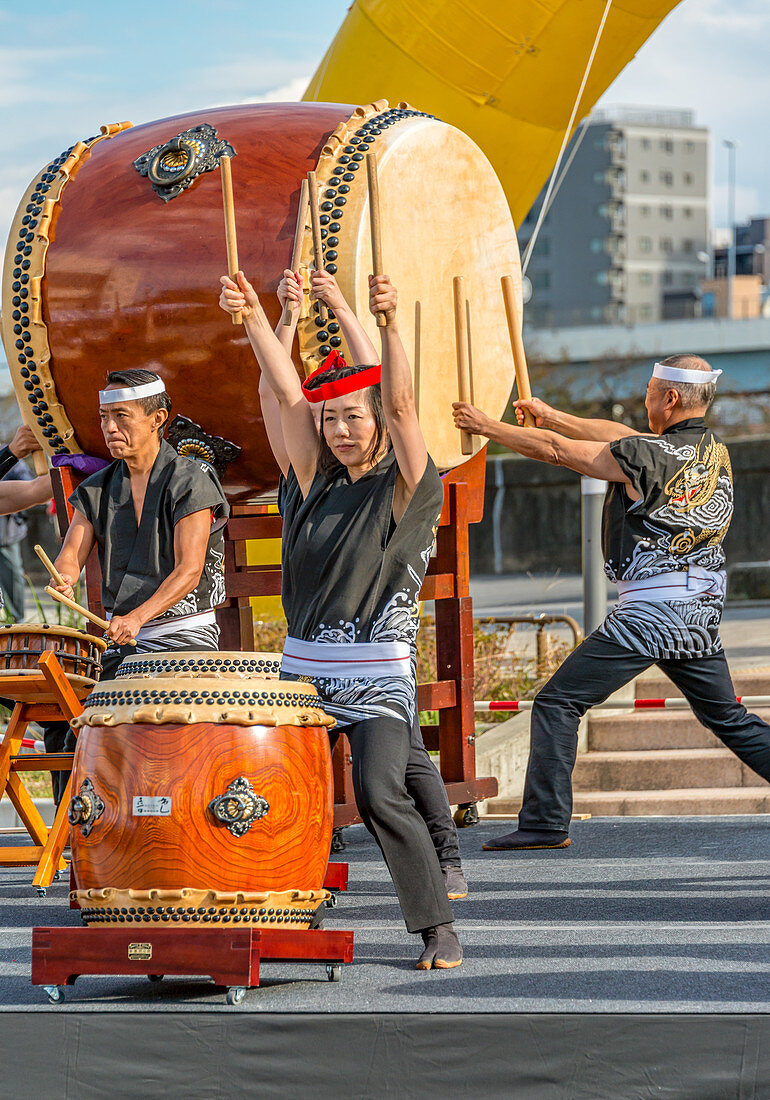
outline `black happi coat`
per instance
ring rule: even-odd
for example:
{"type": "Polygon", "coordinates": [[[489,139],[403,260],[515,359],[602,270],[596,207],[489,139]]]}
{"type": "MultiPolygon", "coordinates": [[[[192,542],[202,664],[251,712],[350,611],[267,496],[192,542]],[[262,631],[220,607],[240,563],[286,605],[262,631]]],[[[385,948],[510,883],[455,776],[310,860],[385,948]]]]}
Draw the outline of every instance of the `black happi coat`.
{"type": "Polygon", "coordinates": [[[102,576],[102,600],[106,611],[117,615],[129,613],[151,597],[174,569],[174,527],[180,520],[195,512],[211,509],[214,517],[203,573],[197,588],[152,622],[156,622],[185,617],[213,609],[224,600],[224,551],[223,528],[229,507],[217,478],[190,458],[180,456],[165,440],[161,440],[160,449],[149,478],[140,522],[137,526],[128,470],[123,460],[118,460],[82,482],[70,497],[70,502],[94,527],[102,576]]]}
{"type": "MultiPolygon", "coordinates": [[[[428,564],[443,500],[443,485],[431,458],[399,524],[393,525],[392,510],[398,467],[392,451],[372,470],[353,483],[344,469],[330,479],[318,472],[304,501],[294,470],[290,468],[283,497],[282,598],[290,636],[305,641],[334,643],[405,642],[414,650],[419,619],[417,598],[428,564]]],[[[313,679],[325,700],[325,708],[344,722],[377,714],[391,714],[410,719],[414,707],[415,677],[406,678],[313,679]]]]}
{"type": "MultiPolygon", "coordinates": [[[[602,539],[607,574],[611,580],[638,581],[668,572],[683,572],[694,566],[719,574],[724,568],[725,558],[722,543],[733,514],[733,491],[731,467],[727,449],[701,418],[689,418],[667,429],[661,436],[628,436],[610,443],[611,452],[641,499],[631,502],[622,483],[610,483],[605,500],[602,539]]],[[[616,607],[599,630],[637,651],[659,659],[711,654],[721,649],[718,631],[723,604],[722,595],[706,594],[658,602],[629,602],[616,607]]]]}

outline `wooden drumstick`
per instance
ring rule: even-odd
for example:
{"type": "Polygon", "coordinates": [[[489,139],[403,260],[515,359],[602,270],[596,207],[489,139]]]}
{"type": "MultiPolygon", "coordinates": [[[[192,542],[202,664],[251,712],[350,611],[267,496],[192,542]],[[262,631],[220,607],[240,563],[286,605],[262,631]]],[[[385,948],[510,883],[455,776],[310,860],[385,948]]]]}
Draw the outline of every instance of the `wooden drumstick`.
{"type": "MultiPolygon", "coordinates": [[[[381,220],[376,155],[367,152],[366,158],[369,204],[370,226],[373,267],[373,272],[375,276],[384,274],[382,251],[381,220]]],[[[377,312],[376,317],[377,327],[387,327],[387,315],[383,312],[377,312]]]]}
{"type": "MultiPolygon", "coordinates": [[[[291,272],[296,272],[299,265],[308,207],[308,181],[303,179],[301,186],[298,213],[291,262],[291,272]]],[[[292,322],[293,309],[287,299],[282,316],[281,322],[284,327],[290,326],[292,322]]],[[[320,222],[319,224],[319,237],[320,235],[320,222]]],[[[302,307],[300,302],[298,308],[302,307]]]]}
{"type": "MultiPolygon", "coordinates": [[[[86,608],[67,597],[50,586],[46,586],[45,591],[51,598],[63,604],[106,631],[109,627],[109,622],[96,615],[86,608]]],[[[132,638],[126,644],[136,646],[136,639],[132,638]]]]}
{"type": "MultiPolygon", "coordinates": [[[[307,185],[313,243],[314,259],[314,266],[317,271],[325,270],[320,221],[318,188],[315,171],[307,173],[307,185]]],[[[327,321],[327,310],[325,304],[319,300],[319,316],[322,321],[327,321]]]]}
{"type": "Polygon", "coordinates": [[[67,582],[63,578],[47,555],[41,545],[37,544],[33,547],[35,552],[54,580],[57,585],[65,586],[67,582]]]}
{"type": "MultiPolygon", "coordinates": [[[[230,278],[237,283],[236,275],[239,269],[233,193],[232,183],[231,160],[229,156],[222,156],[220,162],[222,185],[228,272],[230,278]]],[[[239,312],[232,315],[232,323],[236,325],[242,324],[242,316],[239,312]]]]}
{"type": "MultiPolygon", "coordinates": [[[[455,276],[453,280],[453,289],[459,401],[471,404],[471,386],[466,303],[464,292],[464,281],[463,276],[455,276]]],[[[464,430],[461,433],[461,454],[466,455],[472,455],[474,448],[472,435],[464,430]]]]}
{"type": "MultiPolygon", "coordinates": [[[[519,399],[528,400],[532,399],[528,370],[521,329],[521,323],[515,295],[514,281],[511,275],[505,275],[501,280],[505,309],[514,364],[518,395],[519,399]]],[[[529,410],[523,409],[524,425],[528,427],[536,427],[535,419],[529,410]]]]}

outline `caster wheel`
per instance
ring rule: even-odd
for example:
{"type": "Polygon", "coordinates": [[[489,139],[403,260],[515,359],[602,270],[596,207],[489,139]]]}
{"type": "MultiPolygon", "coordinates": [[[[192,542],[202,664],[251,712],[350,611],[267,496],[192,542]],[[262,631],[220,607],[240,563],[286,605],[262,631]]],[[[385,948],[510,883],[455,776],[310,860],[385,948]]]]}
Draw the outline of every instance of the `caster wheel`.
{"type": "Polygon", "coordinates": [[[43,988],[48,1000],[52,1004],[57,1004],[64,1001],[64,992],[57,986],[44,986],[43,988]]]}
{"type": "Polygon", "coordinates": [[[328,908],[337,908],[338,902],[336,894],[332,893],[330,897],[325,901],[325,906],[328,908]]]}
{"type": "Polygon", "coordinates": [[[479,818],[478,810],[476,803],[465,806],[459,806],[455,813],[453,818],[456,825],[460,828],[467,828],[478,824],[479,818]]]}
{"type": "Polygon", "coordinates": [[[329,964],[326,968],[328,980],[332,982],[339,982],[341,979],[341,964],[329,964]]]}
{"type": "Polygon", "coordinates": [[[62,876],[62,872],[60,871],[56,871],[53,877],[53,881],[60,881],[62,876]]]}
{"type": "Polygon", "coordinates": [[[43,898],[47,896],[47,891],[45,887],[36,887],[36,891],[38,896],[43,898]]]}
{"type": "Polygon", "coordinates": [[[227,991],[226,998],[227,1005],[236,1005],[241,1003],[245,996],[246,991],[245,987],[232,987],[227,991]]]}
{"type": "Polygon", "coordinates": [[[156,974],[151,974],[147,976],[149,981],[155,983],[159,982],[163,980],[164,975],[156,974]]]}
{"type": "Polygon", "coordinates": [[[343,833],[341,828],[333,830],[331,842],[331,852],[336,854],[345,850],[347,846],[343,836],[343,833]]]}

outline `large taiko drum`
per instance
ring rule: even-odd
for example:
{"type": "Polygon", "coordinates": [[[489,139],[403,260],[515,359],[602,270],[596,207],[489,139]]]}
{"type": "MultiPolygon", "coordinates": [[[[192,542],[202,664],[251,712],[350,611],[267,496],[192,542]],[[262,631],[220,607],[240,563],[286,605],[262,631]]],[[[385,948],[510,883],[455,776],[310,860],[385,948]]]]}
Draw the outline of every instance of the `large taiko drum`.
{"type": "MultiPolygon", "coordinates": [[[[226,267],[219,157],[231,149],[240,263],[260,293],[273,323],[278,319],[275,288],[291,257],[302,181],[310,169],[318,176],[326,264],[379,347],[368,305],[368,275],[372,268],[365,158],[368,151],[377,154],[385,268],[399,289],[399,327],[414,370],[418,410],[430,451],[441,469],[465,461],[450,410],[459,393],[453,279],[463,275],[462,299],[468,324],[472,400],[489,414],[500,416],[512,387],[513,367],[500,284],[501,275],[512,275],[520,291],[520,263],[515,231],[501,185],[485,156],[464,133],[403,104],[391,109],[385,101],[365,107],[313,103],[244,105],[203,111],[137,126],[116,125],[56,156],[32,182],[17,211],[7,248],[3,281],[3,337],[19,402],[46,451],[107,455],[99,427],[96,394],[107,369],[149,368],[162,373],[177,412],[244,449],[222,478],[228,491],[269,489],[277,484],[278,472],[267,443],[257,392],[258,371],[243,328],[232,325],[217,306],[218,278],[226,267]]],[[[303,375],[316,367],[331,348],[345,349],[336,319],[325,325],[307,294],[298,328],[297,370],[303,375]]],[[[308,215],[302,234],[301,268],[312,265],[312,237],[308,215]]]]}
{"type": "Polygon", "coordinates": [[[331,841],[333,798],[328,732],[334,720],[323,713],[313,686],[278,683],[274,680],[136,679],[99,683],[75,724],[80,729],[74,761],[69,812],[76,899],[87,923],[222,923],[307,927],[317,906],[329,895],[322,889],[331,841]]]}

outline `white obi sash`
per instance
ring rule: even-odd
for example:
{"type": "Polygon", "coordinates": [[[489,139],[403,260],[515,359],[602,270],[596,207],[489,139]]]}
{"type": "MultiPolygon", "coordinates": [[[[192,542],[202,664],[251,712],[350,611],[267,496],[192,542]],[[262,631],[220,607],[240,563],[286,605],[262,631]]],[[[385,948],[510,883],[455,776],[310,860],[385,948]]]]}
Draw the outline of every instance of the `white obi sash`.
{"type": "Polygon", "coordinates": [[[310,642],[288,637],[284,646],[281,667],[282,672],[316,678],[374,679],[411,676],[411,652],[408,642],[350,643],[332,643],[310,642]]]}
{"type": "Polygon", "coordinates": [[[726,593],[726,571],[712,571],[693,565],[684,571],[664,572],[645,579],[629,581],[619,580],[617,584],[620,604],[632,602],[661,602],[691,598],[708,594],[724,598],[726,593]]]}

